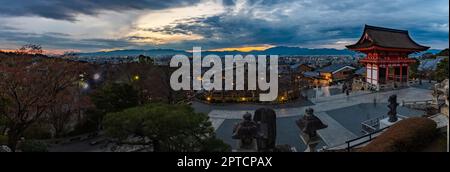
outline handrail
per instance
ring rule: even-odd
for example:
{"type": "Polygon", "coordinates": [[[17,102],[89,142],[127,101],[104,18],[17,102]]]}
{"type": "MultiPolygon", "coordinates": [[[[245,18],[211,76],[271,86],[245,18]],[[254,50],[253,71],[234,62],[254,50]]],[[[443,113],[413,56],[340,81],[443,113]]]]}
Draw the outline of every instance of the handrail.
{"type": "Polygon", "coordinates": [[[373,135],[381,132],[390,127],[391,126],[387,126],[387,127],[380,129],[376,131],[359,137],[354,139],[349,140],[345,142],[347,145],[347,152],[350,152],[351,148],[361,145],[373,140],[376,137],[373,137],[373,135]],[[355,141],[358,140],[359,140],[363,138],[367,138],[365,137],[369,137],[369,139],[359,143],[353,145],[349,144],[355,141]]]}
{"type": "Polygon", "coordinates": [[[402,101],[403,106],[405,104],[414,104],[423,103],[427,103],[427,105],[430,101],[431,103],[429,104],[433,103],[433,100],[421,100],[417,101],[402,101]]]}
{"type": "MultiPolygon", "coordinates": [[[[373,135],[381,132],[390,127],[391,126],[386,126],[388,127],[385,127],[365,135],[349,140],[345,142],[347,145],[347,151],[350,152],[350,149],[357,146],[364,144],[374,139],[373,135]],[[368,137],[369,137],[369,139],[362,142],[358,143],[354,145],[349,144],[357,140],[368,137]]],[[[379,117],[376,117],[378,118],[368,120],[361,123],[363,125],[368,125],[364,123],[366,122],[379,121],[379,119],[382,119],[386,117],[387,116],[383,116],[379,117]]],[[[405,119],[409,117],[401,115],[396,115],[399,117],[405,119]]],[[[370,126],[368,126],[372,128],[374,127],[370,126]]]]}
{"type": "MultiPolygon", "coordinates": [[[[348,145],[346,149],[349,153],[352,147],[353,148],[371,141],[377,136],[373,136],[389,128],[391,126],[387,126],[387,127],[380,129],[377,130],[356,138],[348,140],[341,144],[335,145],[331,147],[324,147],[323,150],[332,150],[336,148],[341,147],[344,145],[348,145]],[[359,143],[352,145],[350,144],[353,142],[367,137],[369,137],[369,139],[359,143]]],[[[364,121],[360,124],[365,125],[369,126],[364,122],[375,121],[379,121],[379,119],[385,118],[388,116],[384,115],[373,119],[372,119],[364,121]]],[[[397,117],[404,119],[409,118],[406,116],[397,114],[397,117]]],[[[368,126],[372,128],[374,127],[368,126]]]]}
{"type": "Polygon", "coordinates": [[[373,119],[371,119],[361,122],[362,127],[362,131],[365,135],[366,134],[373,132],[377,130],[378,127],[379,129],[379,121],[382,119],[386,118],[388,116],[384,115],[383,116],[377,117],[373,119]],[[363,130],[365,129],[368,128],[372,130],[363,130]]]}

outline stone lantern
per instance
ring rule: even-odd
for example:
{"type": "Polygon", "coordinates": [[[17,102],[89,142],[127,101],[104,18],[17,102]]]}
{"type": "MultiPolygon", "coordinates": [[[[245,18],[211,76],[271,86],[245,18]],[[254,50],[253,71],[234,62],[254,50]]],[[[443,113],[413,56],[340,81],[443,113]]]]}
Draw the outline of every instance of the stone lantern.
{"type": "Polygon", "coordinates": [[[252,120],[252,115],[249,113],[247,113],[243,115],[243,120],[242,120],[234,126],[232,138],[238,140],[238,151],[243,152],[256,152],[257,150],[256,139],[258,136],[258,128],[257,123],[252,120]]]}
{"type": "Polygon", "coordinates": [[[323,129],[329,127],[323,123],[319,118],[314,115],[314,110],[311,108],[309,108],[305,110],[305,114],[303,117],[296,121],[296,123],[300,130],[300,136],[303,141],[307,146],[307,148],[304,152],[315,152],[315,148],[319,143],[321,139],[319,135],[318,137],[317,130],[323,129]]]}

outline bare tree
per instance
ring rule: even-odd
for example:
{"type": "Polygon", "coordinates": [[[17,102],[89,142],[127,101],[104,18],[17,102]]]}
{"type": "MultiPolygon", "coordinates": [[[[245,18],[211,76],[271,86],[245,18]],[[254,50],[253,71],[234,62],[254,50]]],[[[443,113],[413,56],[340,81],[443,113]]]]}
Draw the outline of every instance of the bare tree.
{"type": "Polygon", "coordinates": [[[30,58],[7,58],[2,60],[0,64],[0,91],[0,96],[7,103],[4,109],[6,121],[8,129],[8,146],[14,151],[19,140],[25,130],[38,121],[43,119],[44,116],[60,97],[64,95],[64,91],[69,88],[78,86],[79,74],[83,69],[81,64],[65,61],[58,59],[40,59],[40,61],[33,60],[30,58]]]}
{"type": "Polygon", "coordinates": [[[43,54],[43,49],[41,45],[35,44],[26,44],[24,45],[15,52],[18,54],[37,54],[35,55],[43,54]]]}
{"type": "Polygon", "coordinates": [[[85,110],[92,106],[91,102],[88,96],[84,95],[80,95],[77,87],[70,87],[63,91],[52,106],[50,106],[46,116],[46,119],[53,129],[56,138],[63,136],[69,131],[71,125],[77,120],[79,111],[85,110]]]}

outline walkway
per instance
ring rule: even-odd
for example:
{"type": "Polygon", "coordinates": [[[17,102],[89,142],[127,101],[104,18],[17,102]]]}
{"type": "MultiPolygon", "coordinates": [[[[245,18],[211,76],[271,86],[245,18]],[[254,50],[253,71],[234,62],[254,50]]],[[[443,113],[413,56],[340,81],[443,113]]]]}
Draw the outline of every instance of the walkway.
{"type": "Polygon", "coordinates": [[[320,113],[316,113],[316,116],[324,122],[328,127],[324,129],[318,131],[318,135],[320,136],[327,146],[332,147],[339,145],[345,142],[346,141],[357,137],[357,136],[348,130],[335,120],[329,116],[326,112],[318,112],[320,113]]]}
{"type": "MultiPolygon", "coordinates": [[[[398,102],[407,101],[414,101],[427,100],[432,99],[431,90],[430,90],[411,87],[402,89],[375,93],[365,92],[361,92],[351,93],[349,97],[344,94],[340,94],[314,100],[315,105],[310,105],[299,107],[280,108],[274,109],[278,118],[295,117],[299,117],[304,114],[306,108],[312,107],[315,111],[315,114],[327,124],[330,128],[318,132],[322,137],[325,143],[329,146],[333,146],[344,143],[345,141],[356,137],[357,134],[353,133],[347,129],[340,123],[334,119],[328,114],[325,112],[346,107],[357,105],[363,103],[373,103],[375,98],[377,103],[387,103],[388,97],[391,95],[396,94],[398,98],[398,102]]],[[[216,130],[220,127],[225,120],[235,120],[242,119],[242,115],[246,113],[246,112],[253,113],[253,110],[238,110],[230,108],[232,109],[212,109],[208,114],[213,125],[216,130]]]]}

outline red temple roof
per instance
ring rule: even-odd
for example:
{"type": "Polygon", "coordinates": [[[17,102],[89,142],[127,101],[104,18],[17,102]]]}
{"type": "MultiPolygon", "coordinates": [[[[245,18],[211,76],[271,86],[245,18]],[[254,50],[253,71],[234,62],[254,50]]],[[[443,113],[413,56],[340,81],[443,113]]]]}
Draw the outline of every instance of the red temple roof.
{"type": "Polygon", "coordinates": [[[417,51],[425,51],[431,47],[423,46],[415,42],[409,35],[408,31],[404,30],[400,30],[380,27],[365,25],[364,32],[358,42],[352,45],[348,45],[347,48],[353,50],[359,50],[371,48],[375,47],[386,48],[400,49],[404,50],[417,51]]]}

